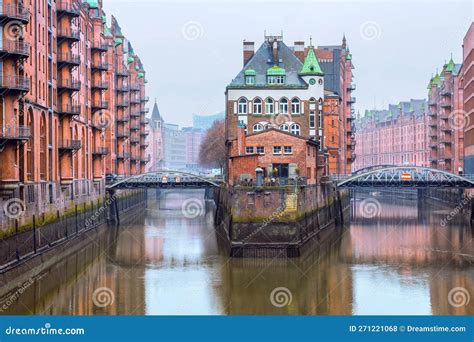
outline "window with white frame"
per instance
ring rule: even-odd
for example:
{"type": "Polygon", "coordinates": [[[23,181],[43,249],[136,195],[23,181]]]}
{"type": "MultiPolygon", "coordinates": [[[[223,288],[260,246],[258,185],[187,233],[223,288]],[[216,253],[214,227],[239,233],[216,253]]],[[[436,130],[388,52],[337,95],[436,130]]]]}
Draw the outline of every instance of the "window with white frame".
{"type": "Polygon", "coordinates": [[[284,154],[292,154],[292,146],[284,146],[284,151],[283,149],[284,154]]]}
{"type": "Polygon", "coordinates": [[[257,125],[256,123],[253,127],[253,132],[256,133],[254,132],[259,132],[263,130],[263,125],[259,123],[257,125]]]}
{"type": "Polygon", "coordinates": [[[257,154],[264,154],[265,152],[264,146],[257,146],[256,149],[257,154]]]}
{"type": "Polygon", "coordinates": [[[289,132],[290,128],[288,124],[283,124],[281,125],[280,125],[279,129],[283,131],[289,132]]]}
{"type": "Polygon", "coordinates": [[[238,113],[241,114],[247,114],[247,99],[245,98],[240,98],[238,102],[238,113]]]}
{"type": "Polygon", "coordinates": [[[291,105],[292,107],[292,114],[300,114],[301,106],[300,100],[296,98],[293,98],[292,101],[291,105]]]}
{"type": "Polygon", "coordinates": [[[267,98],[265,102],[265,114],[270,115],[274,113],[274,102],[272,98],[267,98]]]}
{"type": "Polygon", "coordinates": [[[249,76],[245,76],[246,85],[254,85],[255,83],[255,76],[251,75],[249,76]]]}
{"type": "Polygon", "coordinates": [[[281,99],[280,100],[279,106],[280,110],[280,114],[288,114],[288,100],[285,98],[283,98],[281,99]]]}
{"type": "Polygon", "coordinates": [[[267,76],[267,83],[271,85],[280,85],[285,84],[285,76],[281,75],[275,76],[271,75],[273,76],[267,76]]]}
{"type": "Polygon", "coordinates": [[[323,127],[323,118],[322,111],[319,111],[318,116],[318,127],[321,128],[323,127]]]}
{"type": "Polygon", "coordinates": [[[262,100],[259,98],[255,98],[253,102],[253,113],[256,114],[262,114],[262,100]]]}
{"type": "Polygon", "coordinates": [[[253,154],[254,152],[254,147],[251,147],[247,146],[246,149],[246,154],[253,154]]]}
{"type": "Polygon", "coordinates": [[[280,146],[273,146],[273,154],[281,154],[282,152],[282,147],[280,146]]]}
{"type": "Polygon", "coordinates": [[[273,127],[272,126],[270,123],[268,123],[264,125],[264,129],[267,130],[273,127]]]}
{"type": "Polygon", "coordinates": [[[316,117],[315,112],[313,109],[311,112],[310,110],[309,119],[309,127],[310,129],[314,129],[316,126],[316,117]]]}
{"type": "Polygon", "coordinates": [[[300,135],[300,126],[297,124],[292,124],[290,128],[290,132],[293,134],[298,135],[300,135]]]}

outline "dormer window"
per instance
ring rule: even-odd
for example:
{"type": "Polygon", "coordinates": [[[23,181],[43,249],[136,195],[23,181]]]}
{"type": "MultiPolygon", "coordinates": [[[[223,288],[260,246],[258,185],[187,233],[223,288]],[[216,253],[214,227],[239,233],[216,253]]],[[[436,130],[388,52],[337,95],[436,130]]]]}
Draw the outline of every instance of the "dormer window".
{"type": "Polygon", "coordinates": [[[281,85],[285,84],[286,74],[286,70],[276,65],[267,70],[267,84],[272,85],[281,85]]]}
{"type": "Polygon", "coordinates": [[[248,85],[255,85],[256,81],[255,79],[256,77],[256,71],[252,69],[248,69],[244,71],[245,80],[245,84],[248,85]]]}

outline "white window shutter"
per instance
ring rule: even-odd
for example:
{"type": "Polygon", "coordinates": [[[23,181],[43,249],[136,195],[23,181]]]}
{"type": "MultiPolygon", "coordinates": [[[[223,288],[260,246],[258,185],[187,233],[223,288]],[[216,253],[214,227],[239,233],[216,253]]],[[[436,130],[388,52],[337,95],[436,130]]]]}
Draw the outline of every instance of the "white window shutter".
{"type": "Polygon", "coordinates": [[[279,103],[280,102],[276,101],[274,103],[274,112],[275,114],[279,114],[279,103]]]}
{"type": "Polygon", "coordinates": [[[248,113],[251,114],[252,114],[253,106],[253,102],[251,101],[250,100],[247,104],[248,109],[248,113]]]}
{"type": "Polygon", "coordinates": [[[234,101],[234,114],[237,114],[237,101],[234,101]]]}

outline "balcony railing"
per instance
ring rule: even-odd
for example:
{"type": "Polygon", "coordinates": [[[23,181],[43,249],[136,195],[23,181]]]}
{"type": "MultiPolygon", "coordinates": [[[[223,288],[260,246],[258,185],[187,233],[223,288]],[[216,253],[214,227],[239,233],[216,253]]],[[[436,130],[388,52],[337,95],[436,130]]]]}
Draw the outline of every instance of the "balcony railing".
{"type": "Polygon", "coordinates": [[[31,135],[30,128],[25,126],[6,125],[6,126],[0,128],[0,140],[26,140],[30,139],[31,135]]]}
{"type": "Polygon", "coordinates": [[[63,105],[59,105],[57,110],[60,115],[69,115],[73,116],[80,115],[80,105],[78,105],[72,104],[74,105],[69,104],[65,104],[63,105]]]}
{"type": "Polygon", "coordinates": [[[93,81],[91,87],[91,88],[96,89],[105,90],[109,88],[109,83],[105,81],[100,80],[98,81],[93,81]]]}
{"type": "Polygon", "coordinates": [[[29,78],[21,76],[6,76],[2,74],[0,74],[0,89],[6,90],[29,91],[30,89],[30,82],[29,78]]]}
{"type": "Polygon", "coordinates": [[[19,55],[17,56],[28,57],[30,54],[30,44],[20,41],[13,41],[3,40],[3,41],[0,45],[0,52],[4,54],[19,55]]]}
{"type": "Polygon", "coordinates": [[[444,102],[439,105],[443,108],[451,108],[452,106],[453,105],[449,102],[444,102]]]}
{"type": "Polygon", "coordinates": [[[5,19],[18,20],[22,22],[23,23],[28,23],[30,20],[30,15],[31,15],[29,10],[23,6],[19,5],[4,4],[0,5],[0,18],[5,19]]]}
{"type": "Polygon", "coordinates": [[[140,126],[135,124],[136,125],[131,125],[130,128],[130,130],[135,131],[139,130],[140,128],[140,126]]]}
{"type": "Polygon", "coordinates": [[[135,112],[131,112],[130,116],[133,117],[138,117],[142,114],[138,111],[133,111],[135,112]]]}
{"type": "Polygon", "coordinates": [[[432,100],[427,103],[431,106],[437,106],[437,102],[432,100]]]}
{"type": "Polygon", "coordinates": [[[142,102],[148,102],[150,100],[149,96],[146,96],[142,98],[141,101],[142,102]]]}
{"type": "Polygon", "coordinates": [[[131,84],[130,86],[130,90],[133,91],[139,91],[140,89],[140,85],[138,84],[131,84]]]}
{"type": "Polygon", "coordinates": [[[116,121],[120,123],[127,122],[130,120],[130,117],[126,115],[119,117],[117,117],[116,121]]]}
{"type": "Polygon", "coordinates": [[[80,14],[80,10],[78,6],[74,4],[66,2],[67,1],[58,1],[56,5],[57,10],[58,14],[64,13],[69,15],[73,17],[78,17],[80,14]]]}
{"type": "Polygon", "coordinates": [[[146,149],[149,145],[150,144],[146,141],[140,145],[140,148],[146,149]]]}
{"type": "Polygon", "coordinates": [[[117,107],[127,107],[129,106],[129,102],[124,100],[118,100],[116,104],[117,107]]]}
{"type": "Polygon", "coordinates": [[[107,109],[108,107],[108,103],[109,102],[100,100],[98,101],[93,101],[92,104],[92,109],[94,110],[107,109]]]}
{"type": "Polygon", "coordinates": [[[356,102],[356,98],[354,97],[350,97],[347,101],[348,103],[352,103],[351,104],[356,102]]]}
{"type": "Polygon", "coordinates": [[[80,57],[78,54],[68,53],[60,53],[57,58],[58,64],[68,64],[77,66],[80,65],[80,57]]]}
{"type": "Polygon", "coordinates": [[[145,136],[149,135],[149,131],[147,130],[143,131],[141,131],[140,134],[141,136],[145,136]]]}
{"type": "Polygon", "coordinates": [[[131,138],[130,141],[131,144],[138,144],[140,142],[139,138],[131,138]]]}
{"type": "Polygon", "coordinates": [[[116,136],[120,139],[129,137],[129,133],[127,132],[117,132],[116,136]]]}
{"type": "Polygon", "coordinates": [[[93,155],[98,156],[103,156],[108,154],[109,153],[109,149],[106,147],[97,147],[93,149],[93,155]]]}
{"type": "Polygon", "coordinates": [[[92,42],[91,45],[91,50],[95,51],[104,52],[108,50],[110,46],[109,44],[102,42],[92,42]]]}
{"type": "Polygon", "coordinates": [[[58,28],[57,34],[57,38],[60,39],[68,39],[76,41],[79,41],[80,39],[80,32],[78,29],[64,28],[58,28]]]}
{"type": "Polygon", "coordinates": [[[119,159],[128,159],[130,157],[130,153],[128,152],[118,152],[116,156],[118,160],[119,159]]]}
{"type": "Polygon", "coordinates": [[[133,156],[130,156],[130,160],[134,162],[140,161],[140,157],[135,155],[131,155],[133,156]]]}
{"type": "Polygon", "coordinates": [[[101,61],[94,61],[91,63],[91,67],[93,70],[106,71],[109,69],[109,64],[107,62],[101,61]]]}
{"type": "Polygon", "coordinates": [[[80,89],[81,84],[79,80],[73,79],[58,79],[57,83],[57,87],[61,89],[65,89],[73,91],[79,91],[80,89]]]}
{"type": "Polygon", "coordinates": [[[58,148],[64,150],[79,150],[81,147],[81,141],[79,140],[60,140],[58,144],[58,148]]]}
{"type": "Polygon", "coordinates": [[[150,156],[146,156],[148,157],[142,158],[141,157],[140,162],[145,163],[151,162],[150,161],[150,156]]]}
{"type": "Polygon", "coordinates": [[[116,87],[116,91],[119,92],[128,92],[129,90],[129,89],[128,85],[117,85],[116,87]]]}
{"type": "Polygon", "coordinates": [[[138,97],[131,97],[130,102],[132,104],[140,104],[141,101],[140,100],[138,97]]]}
{"type": "Polygon", "coordinates": [[[356,90],[356,84],[352,83],[350,83],[349,85],[348,83],[347,90],[352,91],[356,90]]]}
{"type": "Polygon", "coordinates": [[[125,77],[127,77],[129,74],[128,70],[124,69],[118,69],[116,72],[116,76],[125,77]]]}
{"type": "Polygon", "coordinates": [[[149,108],[145,108],[141,110],[141,113],[149,113],[149,108]]]}

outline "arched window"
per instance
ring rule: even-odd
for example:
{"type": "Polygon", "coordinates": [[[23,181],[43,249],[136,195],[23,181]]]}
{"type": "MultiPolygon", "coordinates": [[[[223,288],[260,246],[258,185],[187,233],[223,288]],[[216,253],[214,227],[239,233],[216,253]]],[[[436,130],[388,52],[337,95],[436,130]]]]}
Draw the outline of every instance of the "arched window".
{"type": "Polygon", "coordinates": [[[253,131],[254,133],[262,131],[264,128],[262,124],[258,123],[259,124],[255,124],[253,127],[253,131]]]}
{"type": "Polygon", "coordinates": [[[274,114],[274,102],[272,98],[267,98],[265,102],[265,114],[270,115],[274,114]]]}
{"type": "Polygon", "coordinates": [[[280,130],[284,131],[289,132],[289,125],[287,124],[283,124],[279,126],[280,130]]]}
{"type": "Polygon", "coordinates": [[[293,98],[292,101],[291,105],[292,109],[292,114],[300,114],[300,100],[296,98],[293,98]]]}
{"type": "Polygon", "coordinates": [[[297,124],[292,124],[290,128],[290,132],[293,134],[298,135],[300,135],[300,126],[297,124]]]}
{"type": "Polygon", "coordinates": [[[268,123],[264,125],[264,129],[267,130],[273,127],[272,126],[270,123],[268,123]]]}
{"type": "Polygon", "coordinates": [[[288,114],[288,100],[286,98],[282,98],[281,100],[280,98],[280,104],[279,106],[280,110],[280,114],[288,114]]]}
{"type": "Polygon", "coordinates": [[[43,112],[41,116],[40,127],[40,146],[39,144],[40,152],[40,179],[42,180],[46,180],[47,170],[47,162],[46,158],[47,144],[47,133],[46,122],[45,113],[43,112]]]}
{"type": "Polygon", "coordinates": [[[247,99],[245,98],[240,98],[238,101],[238,113],[241,114],[247,114],[247,99]]]}
{"type": "Polygon", "coordinates": [[[262,100],[259,98],[255,98],[253,102],[253,113],[256,114],[262,114],[262,100]]]}

